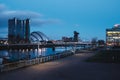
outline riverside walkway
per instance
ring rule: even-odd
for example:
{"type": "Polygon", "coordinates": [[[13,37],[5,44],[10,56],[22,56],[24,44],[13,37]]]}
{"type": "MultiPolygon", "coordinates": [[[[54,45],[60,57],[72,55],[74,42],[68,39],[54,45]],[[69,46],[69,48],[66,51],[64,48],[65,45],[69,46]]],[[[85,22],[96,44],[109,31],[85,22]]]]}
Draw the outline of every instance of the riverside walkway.
{"type": "Polygon", "coordinates": [[[93,55],[94,55],[94,53],[88,52],[84,53],[79,53],[72,56],[71,56],[57,60],[36,65],[28,67],[15,70],[6,72],[0,73],[0,80],[120,80],[120,64],[108,63],[94,63],[84,62],[84,60],[93,55]]]}

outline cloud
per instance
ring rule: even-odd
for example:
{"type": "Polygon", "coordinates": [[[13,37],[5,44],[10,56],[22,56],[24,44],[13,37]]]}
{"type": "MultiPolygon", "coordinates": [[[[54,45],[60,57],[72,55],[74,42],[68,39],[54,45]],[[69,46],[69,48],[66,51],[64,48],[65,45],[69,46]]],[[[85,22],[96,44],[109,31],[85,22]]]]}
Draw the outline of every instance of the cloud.
{"type": "Polygon", "coordinates": [[[80,25],[79,24],[75,24],[72,26],[76,27],[80,27],[80,25]]]}
{"type": "Polygon", "coordinates": [[[25,11],[15,10],[17,11],[13,10],[8,10],[6,6],[4,4],[0,4],[0,27],[7,27],[8,22],[7,24],[7,22],[9,21],[7,20],[15,17],[20,19],[31,18],[29,19],[39,18],[43,16],[42,14],[35,12],[29,11],[25,11]]]}
{"type": "MultiPolygon", "coordinates": [[[[47,24],[56,24],[60,22],[60,20],[56,19],[44,19],[44,16],[42,14],[32,11],[28,11],[14,10],[9,10],[6,5],[2,4],[0,4],[0,28],[5,28],[5,30],[8,26],[8,19],[14,18],[15,17],[21,19],[30,18],[31,24],[29,25],[34,26],[39,26],[37,27],[47,24]]],[[[1,31],[0,29],[0,33],[3,33],[1,31]]]]}
{"type": "Polygon", "coordinates": [[[0,11],[2,11],[6,9],[7,8],[4,4],[0,4],[0,11]]]}
{"type": "Polygon", "coordinates": [[[0,27],[7,27],[8,22],[7,24],[8,20],[9,19],[14,18],[14,17],[22,19],[27,18],[32,18],[30,19],[40,17],[41,15],[37,13],[28,11],[2,11],[0,14],[0,24],[1,22],[0,27]]]}
{"type": "Polygon", "coordinates": [[[38,26],[40,26],[46,24],[57,24],[62,22],[58,19],[34,19],[32,20],[31,21],[31,25],[38,26]]]}
{"type": "Polygon", "coordinates": [[[43,16],[42,15],[38,13],[29,11],[3,11],[2,13],[3,17],[10,18],[16,17],[19,18],[35,18],[43,16]]]}
{"type": "Polygon", "coordinates": [[[56,24],[60,23],[60,20],[56,19],[44,19],[43,15],[39,13],[33,11],[29,11],[17,10],[12,10],[8,9],[6,5],[2,4],[0,4],[0,37],[3,36],[3,37],[7,36],[8,30],[8,19],[11,19],[15,17],[20,19],[24,19],[29,18],[30,20],[30,26],[32,27],[36,26],[34,27],[40,27],[46,24],[48,25],[49,24],[56,24]]]}

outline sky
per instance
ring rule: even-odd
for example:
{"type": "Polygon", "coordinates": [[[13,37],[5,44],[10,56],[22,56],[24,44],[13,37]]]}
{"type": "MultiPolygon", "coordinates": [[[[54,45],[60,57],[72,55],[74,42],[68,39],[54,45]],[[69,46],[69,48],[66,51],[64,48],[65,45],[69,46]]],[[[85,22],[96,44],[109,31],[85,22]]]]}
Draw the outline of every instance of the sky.
{"type": "Polygon", "coordinates": [[[40,31],[47,35],[50,39],[61,39],[62,36],[73,37],[73,32],[76,31],[80,33],[79,36],[82,40],[90,40],[95,37],[105,40],[105,36],[106,36],[105,32],[106,28],[111,28],[115,25],[113,24],[120,24],[120,8],[119,10],[120,4],[120,0],[0,0],[0,37],[6,37],[8,34],[8,19],[10,19],[14,17],[20,18],[21,19],[30,18],[30,22],[31,32],[34,31],[40,31]]]}

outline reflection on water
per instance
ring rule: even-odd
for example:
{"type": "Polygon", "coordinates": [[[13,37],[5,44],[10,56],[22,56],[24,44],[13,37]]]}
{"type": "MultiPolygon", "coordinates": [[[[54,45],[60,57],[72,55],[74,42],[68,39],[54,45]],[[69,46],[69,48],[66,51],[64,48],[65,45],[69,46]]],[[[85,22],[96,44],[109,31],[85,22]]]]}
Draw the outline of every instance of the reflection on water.
{"type": "MultiPolygon", "coordinates": [[[[4,50],[0,51],[0,57],[5,59],[6,60],[10,62],[21,60],[28,59],[33,59],[39,57],[45,56],[49,55],[56,54],[65,50],[66,50],[66,48],[60,48],[62,47],[58,48],[54,48],[56,49],[54,50],[51,48],[44,48],[38,49],[24,50],[19,49],[21,50],[8,50],[10,51],[4,50]]],[[[71,48],[67,48],[67,51],[69,49],[71,48]]]]}

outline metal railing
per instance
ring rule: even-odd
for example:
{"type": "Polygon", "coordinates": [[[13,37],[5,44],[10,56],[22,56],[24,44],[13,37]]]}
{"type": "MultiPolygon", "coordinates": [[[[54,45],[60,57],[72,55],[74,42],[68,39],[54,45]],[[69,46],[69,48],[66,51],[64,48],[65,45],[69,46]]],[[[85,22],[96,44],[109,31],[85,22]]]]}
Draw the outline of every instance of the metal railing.
{"type": "Polygon", "coordinates": [[[50,61],[56,60],[62,58],[69,56],[74,54],[75,53],[70,51],[67,51],[60,53],[48,56],[46,56],[34,59],[28,60],[21,60],[17,62],[10,63],[2,64],[0,66],[0,72],[13,70],[16,69],[24,67],[33,65],[43,63],[50,61]]]}

